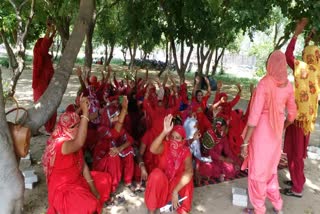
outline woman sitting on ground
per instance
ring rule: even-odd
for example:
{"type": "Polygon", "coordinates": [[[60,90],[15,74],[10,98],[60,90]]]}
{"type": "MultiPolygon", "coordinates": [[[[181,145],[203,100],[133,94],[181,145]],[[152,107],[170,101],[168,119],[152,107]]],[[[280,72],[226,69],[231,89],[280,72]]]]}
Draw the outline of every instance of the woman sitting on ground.
{"type": "Polygon", "coordinates": [[[84,160],[82,149],[86,138],[89,119],[88,107],[89,103],[88,99],[80,96],[80,108],[82,112],[81,116],[74,112],[65,112],[60,117],[56,128],[48,140],[46,149],[42,159],[44,170],[46,176],[48,188],[48,201],[49,205],[47,213],[52,214],[58,213],[60,214],[79,213],[77,214],[101,213],[103,205],[109,198],[111,187],[111,177],[108,173],[96,172],[90,172],[88,167],[84,160]]]}
{"type": "Polygon", "coordinates": [[[193,191],[193,177],[192,156],[189,149],[186,144],[186,133],[182,125],[178,125],[174,126],[172,122],[172,115],[170,114],[164,118],[164,126],[162,131],[150,146],[150,151],[155,154],[159,154],[159,163],[158,168],[156,168],[149,174],[145,195],[145,202],[150,213],[153,213],[171,201],[174,209],[176,209],[178,213],[187,213],[191,210],[193,191]],[[179,197],[186,199],[179,203],[179,197]]]}

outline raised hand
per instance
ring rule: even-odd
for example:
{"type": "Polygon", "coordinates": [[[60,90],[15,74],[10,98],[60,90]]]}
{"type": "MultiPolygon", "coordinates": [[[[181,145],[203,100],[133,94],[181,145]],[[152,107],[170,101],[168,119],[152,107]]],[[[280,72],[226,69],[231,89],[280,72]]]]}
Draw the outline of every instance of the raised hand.
{"type": "Polygon", "coordinates": [[[82,76],[82,71],[80,66],[78,66],[76,72],[77,76],[80,77],[82,76]]]}
{"type": "Polygon", "coordinates": [[[121,104],[122,106],[122,108],[127,109],[128,107],[128,100],[127,96],[123,96],[123,99],[121,104]]]}
{"type": "Polygon", "coordinates": [[[207,85],[210,84],[208,77],[205,77],[205,81],[207,85]]]}
{"type": "Polygon", "coordinates": [[[308,19],[306,18],[301,18],[303,19],[299,20],[297,24],[295,29],[294,36],[296,36],[300,35],[303,31],[305,27],[308,23],[308,19]]]}
{"type": "Polygon", "coordinates": [[[222,81],[219,80],[217,83],[217,89],[221,90],[219,89],[221,89],[223,84],[222,85],[222,81]]]}
{"type": "Polygon", "coordinates": [[[173,125],[172,120],[173,116],[171,114],[167,115],[164,119],[164,123],[163,132],[166,134],[170,133],[173,128],[173,125]]]}
{"type": "Polygon", "coordinates": [[[237,83],[236,85],[238,89],[238,92],[241,92],[242,91],[242,87],[241,87],[240,83],[237,83]]]}
{"type": "Polygon", "coordinates": [[[197,85],[198,83],[199,85],[201,78],[200,80],[200,76],[196,76],[195,80],[197,85]]]}
{"type": "Polygon", "coordinates": [[[81,94],[80,97],[80,109],[82,110],[83,114],[88,114],[89,105],[89,101],[88,98],[83,96],[83,94],[81,94]]]}

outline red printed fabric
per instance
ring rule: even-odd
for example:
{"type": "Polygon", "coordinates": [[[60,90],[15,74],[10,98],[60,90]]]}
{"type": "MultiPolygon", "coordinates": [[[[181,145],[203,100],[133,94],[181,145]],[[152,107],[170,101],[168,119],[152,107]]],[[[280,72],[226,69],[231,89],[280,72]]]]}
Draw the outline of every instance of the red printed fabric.
{"type": "Polygon", "coordinates": [[[66,112],[61,115],[58,122],[57,127],[48,140],[46,149],[42,159],[42,162],[47,180],[48,190],[48,197],[49,207],[47,213],[51,214],[58,213],[64,214],[75,213],[86,214],[96,212],[101,213],[102,207],[104,202],[109,199],[111,187],[111,178],[109,174],[92,172],[93,181],[101,197],[99,201],[91,192],[89,186],[82,173],[83,173],[84,160],[82,150],[66,155],[62,154],[62,144],[73,139],[79,129],[73,127],[80,122],[80,118],[76,113],[66,112]]]}

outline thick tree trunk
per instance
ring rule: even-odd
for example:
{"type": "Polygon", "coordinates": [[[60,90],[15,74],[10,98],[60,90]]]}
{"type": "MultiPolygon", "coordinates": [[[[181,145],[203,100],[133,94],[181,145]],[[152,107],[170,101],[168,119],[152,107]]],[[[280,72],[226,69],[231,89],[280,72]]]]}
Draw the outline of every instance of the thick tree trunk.
{"type": "Polygon", "coordinates": [[[88,29],[86,33],[85,53],[85,67],[91,70],[92,64],[92,60],[93,62],[92,56],[93,50],[92,41],[94,30],[96,23],[97,14],[96,13],[96,9],[94,6],[94,11],[92,21],[93,22],[89,23],[88,29]]]}
{"type": "Polygon", "coordinates": [[[22,213],[23,207],[24,185],[23,177],[21,173],[18,168],[18,164],[14,154],[12,141],[6,119],[4,107],[3,89],[1,84],[2,80],[1,75],[2,73],[0,69],[0,173],[0,209],[0,213],[11,214],[18,214],[22,213]]]}
{"type": "Polygon", "coordinates": [[[80,5],[79,14],[74,27],[73,31],[67,44],[62,55],[61,59],[58,64],[53,77],[46,91],[38,101],[32,108],[28,110],[29,117],[26,123],[32,130],[34,132],[46,122],[52,115],[56,110],[60,104],[64,93],[67,87],[68,81],[72,72],[76,58],[84,39],[89,23],[91,23],[93,14],[94,6],[94,0],[81,0],[80,5]]]}

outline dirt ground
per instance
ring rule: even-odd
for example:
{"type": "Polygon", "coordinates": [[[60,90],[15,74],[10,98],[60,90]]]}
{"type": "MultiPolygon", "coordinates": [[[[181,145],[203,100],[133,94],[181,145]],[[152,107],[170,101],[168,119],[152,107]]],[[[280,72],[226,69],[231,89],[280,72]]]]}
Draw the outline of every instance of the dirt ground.
{"type": "MultiPolygon", "coordinates": [[[[232,195],[231,191],[232,187],[239,187],[246,188],[247,184],[247,179],[243,178],[228,182],[196,188],[194,192],[193,206],[192,213],[217,213],[224,214],[237,213],[242,213],[242,207],[232,206],[232,195]]],[[[306,159],[305,171],[307,180],[305,187],[304,194],[301,199],[283,196],[284,204],[284,213],[297,214],[313,214],[320,213],[320,161],[306,159]]],[[[41,157],[45,147],[47,136],[42,135],[32,138],[31,145],[31,152],[32,164],[30,168],[34,169],[39,178],[39,181],[32,190],[25,190],[25,214],[42,214],[46,212],[47,204],[47,189],[45,179],[41,165],[41,157]]],[[[147,213],[145,206],[144,207],[143,193],[135,197],[131,197],[125,190],[119,192],[126,198],[126,203],[120,206],[116,206],[111,209],[105,209],[103,213],[130,213],[134,214],[143,213],[147,213]]],[[[17,89],[16,96],[22,106],[27,107],[32,105],[31,70],[29,66],[22,75],[18,84],[17,89]]],[[[72,75],[69,82],[67,90],[58,109],[58,114],[62,112],[68,104],[72,103],[75,97],[79,85],[76,76],[72,75]]],[[[311,140],[310,144],[316,146],[320,146],[320,137],[319,118],[317,122],[316,130],[311,136],[311,140]]],[[[281,187],[285,187],[281,181],[288,179],[289,176],[288,169],[279,171],[279,179],[281,187]]],[[[245,99],[241,100],[237,107],[245,108],[248,96],[244,96],[245,99]]],[[[8,79],[9,75],[8,71],[3,69],[3,79],[8,79]]],[[[226,86],[222,88],[234,94],[231,87],[226,86]]],[[[272,213],[272,205],[268,202],[268,213],[272,213]]],[[[41,127],[40,131],[45,130],[41,127]]]]}

